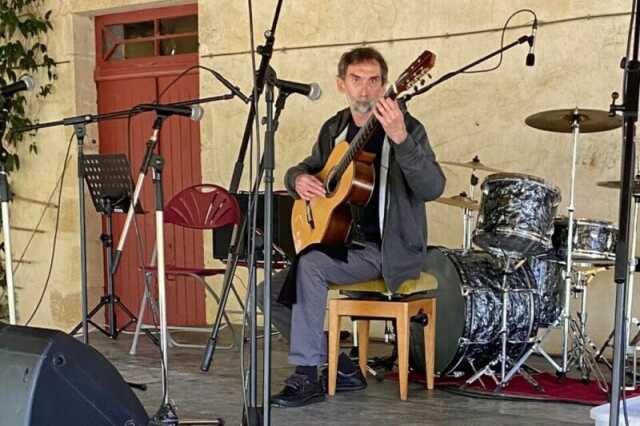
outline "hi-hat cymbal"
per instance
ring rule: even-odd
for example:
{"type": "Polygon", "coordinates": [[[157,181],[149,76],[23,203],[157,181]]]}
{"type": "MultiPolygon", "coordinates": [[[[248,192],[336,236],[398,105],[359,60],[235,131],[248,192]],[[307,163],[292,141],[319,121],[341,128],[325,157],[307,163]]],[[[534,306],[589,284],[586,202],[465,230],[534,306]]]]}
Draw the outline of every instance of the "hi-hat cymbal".
{"type": "Polygon", "coordinates": [[[471,199],[465,195],[459,194],[461,195],[457,195],[449,197],[441,197],[434,200],[435,202],[452,206],[462,208],[466,208],[470,210],[479,210],[479,203],[476,201],[471,199]]]}
{"type": "Polygon", "coordinates": [[[530,126],[539,129],[553,132],[570,133],[573,131],[572,124],[577,114],[580,127],[580,133],[586,133],[612,130],[621,126],[623,121],[621,117],[617,116],[610,116],[608,111],[588,109],[582,109],[574,108],[572,109],[565,109],[544,111],[529,116],[525,119],[525,123],[530,126]]]}
{"type": "Polygon", "coordinates": [[[480,162],[479,158],[476,156],[473,160],[466,162],[441,161],[438,163],[442,164],[455,166],[469,168],[476,170],[483,171],[499,173],[505,172],[504,171],[487,166],[480,162]]]}
{"type": "MultiPolygon", "coordinates": [[[[608,188],[618,189],[621,188],[621,182],[619,181],[599,181],[601,182],[597,182],[597,186],[608,188]]],[[[636,177],[632,183],[632,193],[635,194],[639,194],[640,192],[640,177],[636,175],[636,177]]]]}

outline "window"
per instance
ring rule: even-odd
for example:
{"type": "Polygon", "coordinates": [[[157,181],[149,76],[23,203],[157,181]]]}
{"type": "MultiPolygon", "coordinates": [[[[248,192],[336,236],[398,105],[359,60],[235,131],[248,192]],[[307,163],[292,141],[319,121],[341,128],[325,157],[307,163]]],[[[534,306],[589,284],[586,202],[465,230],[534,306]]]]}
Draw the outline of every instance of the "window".
{"type": "Polygon", "coordinates": [[[198,52],[198,19],[197,15],[182,16],[117,24],[104,26],[102,40],[102,56],[104,61],[111,62],[137,58],[145,58],[157,56],[171,56],[198,52]]]}

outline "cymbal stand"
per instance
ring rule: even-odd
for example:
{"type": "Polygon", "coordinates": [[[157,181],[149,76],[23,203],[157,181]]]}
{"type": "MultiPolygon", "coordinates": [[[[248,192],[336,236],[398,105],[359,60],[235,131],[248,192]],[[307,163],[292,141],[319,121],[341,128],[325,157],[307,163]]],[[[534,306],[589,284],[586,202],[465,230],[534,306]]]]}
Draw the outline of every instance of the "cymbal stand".
{"type": "MultiPolygon", "coordinates": [[[[511,292],[521,291],[523,290],[510,289],[507,282],[508,276],[524,265],[525,261],[521,260],[516,261],[513,257],[505,257],[502,283],[501,287],[502,297],[502,315],[501,328],[499,334],[501,349],[500,354],[467,380],[463,386],[465,387],[480,379],[483,376],[488,376],[497,384],[496,391],[504,389],[509,381],[506,379],[512,377],[507,375],[507,366],[510,365],[514,366],[514,363],[508,355],[507,347],[508,341],[508,318],[509,296],[511,292]],[[499,373],[500,381],[496,376],[495,368],[499,364],[499,373]]],[[[534,378],[522,368],[522,364],[509,370],[511,371],[515,369],[537,390],[542,389],[534,378]]]]}
{"type": "Polygon", "coordinates": [[[577,149],[580,133],[580,115],[577,107],[574,112],[571,126],[573,135],[572,166],[570,188],[570,202],[567,208],[568,214],[567,255],[565,275],[565,291],[561,316],[562,326],[562,361],[561,370],[557,373],[560,377],[565,376],[568,370],[568,365],[570,315],[571,286],[573,266],[573,239],[575,208],[575,188],[577,157],[577,149]]]}

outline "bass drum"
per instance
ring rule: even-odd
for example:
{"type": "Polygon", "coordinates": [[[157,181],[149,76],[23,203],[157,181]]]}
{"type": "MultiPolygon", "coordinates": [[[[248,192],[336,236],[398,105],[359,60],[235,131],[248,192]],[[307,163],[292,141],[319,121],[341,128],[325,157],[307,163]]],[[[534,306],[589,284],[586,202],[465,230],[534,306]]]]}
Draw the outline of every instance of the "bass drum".
{"type": "MultiPolygon", "coordinates": [[[[438,288],[431,293],[437,300],[435,373],[443,375],[468,368],[469,364],[462,361],[471,361],[476,368],[482,367],[500,353],[500,331],[502,315],[502,297],[500,288],[504,274],[497,259],[486,252],[453,250],[439,247],[429,247],[424,270],[438,279],[438,288]]],[[[507,276],[507,283],[511,289],[517,290],[509,294],[508,320],[508,354],[513,359],[519,358],[530,346],[529,339],[538,333],[538,298],[535,293],[535,281],[529,268],[526,264],[507,276]]],[[[424,344],[422,327],[418,324],[411,324],[410,365],[417,371],[424,371],[424,344]]]]}

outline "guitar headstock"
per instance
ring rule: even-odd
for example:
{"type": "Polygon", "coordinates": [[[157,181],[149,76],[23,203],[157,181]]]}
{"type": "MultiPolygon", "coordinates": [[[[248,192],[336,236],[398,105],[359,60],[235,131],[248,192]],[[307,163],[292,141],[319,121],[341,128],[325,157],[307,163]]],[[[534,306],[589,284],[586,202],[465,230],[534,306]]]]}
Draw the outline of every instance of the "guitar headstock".
{"type": "Polygon", "coordinates": [[[400,76],[395,83],[393,87],[396,95],[397,95],[409,89],[418,83],[422,78],[425,75],[432,69],[435,64],[435,54],[427,50],[425,50],[400,76]]]}

